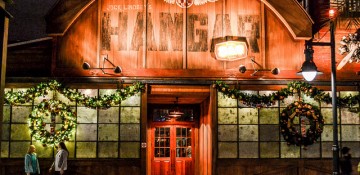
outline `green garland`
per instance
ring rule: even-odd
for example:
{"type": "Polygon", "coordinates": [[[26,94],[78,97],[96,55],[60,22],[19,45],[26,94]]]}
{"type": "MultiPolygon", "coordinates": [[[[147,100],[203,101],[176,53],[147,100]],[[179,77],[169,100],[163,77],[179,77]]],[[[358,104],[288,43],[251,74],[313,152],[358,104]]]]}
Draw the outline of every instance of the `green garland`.
{"type": "Polygon", "coordinates": [[[301,102],[300,100],[289,105],[281,112],[280,123],[281,132],[284,138],[288,145],[292,145],[294,144],[298,146],[302,145],[306,146],[315,143],[320,136],[323,131],[324,121],[323,117],[320,111],[317,107],[313,106],[310,104],[301,102]],[[299,121],[301,127],[294,127],[294,121],[295,119],[299,121]],[[306,125],[310,126],[306,130],[306,125]],[[294,118],[297,116],[299,118],[294,118]]]}
{"type": "MultiPolygon", "coordinates": [[[[324,121],[320,111],[318,108],[307,103],[299,102],[294,102],[282,111],[280,118],[280,122],[281,132],[285,140],[290,145],[294,144],[299,146],[302,145],[306,146],[315,143],[318,138],[320,137],[323,130],[324,121]],[[310,126],[307,130],[303,126],[299,132],[294,125],[294,120],[295,116],[302,117],[299,121],[308,121],[310,126]]],[[[244,93],[235,88],[231,89],[230,86],[221,81],[216,81],[212,86],[227,97],[240,100],[243,104],[254,107],[258,107],[258,108],[270,106],[276,103],[276,101],[281,101],[288,97],[301,92],[317,101],[321,101],[328,104],[332,102],[332,99],[329,93],[325,93],[324,91],[312,86],[305,82],[300,82],[296,81],[288,83],[287,87],[280,90],[269,95],[257,95],[244,93]]],[[[350,95],[345,97],[339,97],[337,100],[339,106],[346,106],[350,108],[360,103],[360,95],[356,95],[354,96],[350,95]]],[[[358,112],[357,111],[350,111],[352,112],[358,112]]]]}
{"type": "Polygon", "coordinates": [[[44,100],[37,106],[33,110],[29,116],[29,127],[31,131],[31,135],[35,138],[34,139],[39,141],[45,146],[48,144],[53,145],[57,144],[62,141],[68,141],[72,133],[76,126],[76,113],[72,112],[71,108],[64,103],[56,100],[44,100]],[[46,124],[45,121],[45,117],[48,117],[51,116],[51,119],[54,124],[51,128],[50,132],[45,129],[46,124]],[[59,115],[62,121],[62,126],[57,130],[55,130],[55,116],[59,115]]]}
{"type": "MultiPolygon", "coordinates": [[[[295,81],[288,83],[287,88],[282,88],[280,91],[272,93],[268,95],[260,95],[250,94],[244,93],[239,90],[235,88],[231,89],[230,86],[221,81],[217,81],[213,84],[213,88],[215,88],[226,96],[230,98],[237,99],[246,105],[256,107],[263,107],[270,106],[274,104],[279,100],[283,100],[289,96],[293,96],[294,94],[302,92],[309,97],[313,98],[317,101],[321,101],[329,104],[333,101],[329,93],[325,93],[324,91],[312,86],[308,83],[304,82],[295,81]]],[[[338,97],[337,102],[338,106],[343,106],[352,107],[359,104],[360,98],[360,94],[354,96],[350,95],[345,97],[338,97]]]]}
{"type": "MultiPolygon", "coordinates": [[[[30,116],[30,130],[35,139],[41,141],[44,145],[49,144],[53,144],[68,139],[72,131],[76,126],[76,124],[69,124],[68,121],[76,121],[76,116],[65,103],[51,100],[49,101],[44,101],[34,108],[30,116]],[[60,131],[55,132],[56,136],[44,130],[45,125],[43,121],[44,117],[50,113],[53,115],[59,115],[61,116],[63,124],[60,131]],[[55,107],[49,108],[49,106],[55,106],[55,107]]],[[[122,89],[118,89],[114,94],[109,95],[105,95],[101,97],[87,97],[76,90],[65,88],[55,80],[45,83],[40,83],[35,87],[31,88],[26,91],[10,92],[5,93],[5,103],[12,105],[27,103],[33,101],[35,97],[45,96],[49,90],[56,91],[67,97],[71,101],[81,103],[85,106],[91,108],[109,108],[110,106],[119,104],[128,97],[144,90],[144,85],[141,83],[135,83],[122,89]]],[[[269,95],[257,95],[244,93],[237,89],[230,89],[228,85],[220,81],[216,81],[212,86],[227,96],[242,101],[244,104],[255,107],[259,107],[270,106],[279,100],[282,100],[287,97],[302,92],[318,101],[322,101],[326,103],[331,103],[331,98],[329,94],[312,86],[305,82],[292,82],[287,85],[287,87],[269,95]]],[[[353,106],[359,103],[360,95],[350,96],[338,98],[338,102],[339,106],[353,106]]],[[[287,135],[292,134],[289,129],[288,133],[286,130],[283,134],[287,135]]],[[[306,141],[303,145],[308,144],[311,142],[306,141]]],[[[292,144],[294,142],[288,142],[292,144]]]]}
{"type": "MultiPolygon", "coordinates": [[[[48,144],[53,145],[62,141],[67,141],[71,135],[76,126],[76,115],[69,106],[62,102],[55,100],[44,100],[37,106],[33,110],[29,116],[29,126],[30,132],[34,139],[40,141],[45,146],[48,144]],[[50,116],[52,121],[51,132],[45,130],[46,123],[44,121],[45,118],[50,116]],[[58,114],[62,121],[62,125],[59,130],[55,130],[55,123],[54,119],[58,114]]],[[[101,97],[87,97],[73,89],[66,88],[61,84],[55,80],[53,80],[46,83],[39,83],[36,87],[30,88],[26,91],[11,92],[11,91],[5,93],[5,104],[16,105],[32,102],[37,97],[48,95],[48,91],[56,91],[68,98],[71,101],[80,103],[89,108],[94,108],[92,109],[101,108],[106,109],[114,105],[118,105],[119,104],[128,97],[132,96],[139,92],[143,91],[145,87],[142,83],[135,83],[132,85],[121,89],[117,89],[115,93],[110,95],[105,95],[101,97]]]]}
{"type": "Polygon", "coordinates": [[[86,97],[83,93],[78,92],[74,89],[70,89],[65,87],[61,84],[55,80],[53,80],[48,82],[39,84],[35,87],[31,88],[26,91],[10,92],[5,93],[5,103],[11,105],[22,104],[26,103],[31,102],[37,97],[48,95],[48,91],[56,91],[63,95],[71,101],[80,103],[89,108],[94,108],[92,109],[101,108],[108,108],[113,105],[117,105],[119,104],[128,97],[135,95],[135,94],[144,90],[144,84],[137,82],[130,86],[127,86],[121,89],[117,89],[115,93],[110,95],[105,95],[101,97],[86,97]]]}

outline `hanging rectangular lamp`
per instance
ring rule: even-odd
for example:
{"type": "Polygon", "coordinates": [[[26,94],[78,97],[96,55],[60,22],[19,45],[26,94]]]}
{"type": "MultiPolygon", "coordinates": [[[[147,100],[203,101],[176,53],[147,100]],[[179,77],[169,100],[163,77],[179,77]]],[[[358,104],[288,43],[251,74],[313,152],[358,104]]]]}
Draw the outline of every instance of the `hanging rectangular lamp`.
{"type": "Polygon", "coordinates": [[[246,38],[247,37],[231,36],[224,36],[226,37],[221,37],[212,39],[211,48],[210,52],[213,57],[218,60],[225,61],[233,61],[245,58],[248,56],[248,44],[246,38]]]}
{"type": "Polygon", "coordinates": [[[168,116],[174,118],[176,118],[181,117],[184,113],[179,110],[173,110],[175,111],[170,111],[168,116]]]}

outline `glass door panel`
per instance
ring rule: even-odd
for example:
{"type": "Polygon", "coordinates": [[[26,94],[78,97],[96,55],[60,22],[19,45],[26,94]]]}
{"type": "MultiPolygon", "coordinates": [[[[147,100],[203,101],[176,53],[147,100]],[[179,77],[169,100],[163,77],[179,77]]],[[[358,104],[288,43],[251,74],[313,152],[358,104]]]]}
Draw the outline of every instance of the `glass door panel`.
{"type": "Polygon", "coordinates": [[[154,152],[155,150],[154,157],[170,157],[170,127],[156,127],[155,129],[154,152]]]}
{"type": "Polygon", "coordinates": [[[153,126],[152,141],[152,155],[153,153],[152,162],[152,175],[164,174],[169,175],[186,174],[193,175],[193,164],[194,162],[192,150],[193,150],[193,139],[194,135],[192,131],[193,131],[193,125],[157,125],[153,126]]]}
{"type": "Polygon", "coordinates": [[[191,142],[191,135],[192,137],[191,130],[192,132],[191,128],[181,127],[177,127],[176,130],[176,157],[191,157],[191,151],[192,147],[191,142]]]}

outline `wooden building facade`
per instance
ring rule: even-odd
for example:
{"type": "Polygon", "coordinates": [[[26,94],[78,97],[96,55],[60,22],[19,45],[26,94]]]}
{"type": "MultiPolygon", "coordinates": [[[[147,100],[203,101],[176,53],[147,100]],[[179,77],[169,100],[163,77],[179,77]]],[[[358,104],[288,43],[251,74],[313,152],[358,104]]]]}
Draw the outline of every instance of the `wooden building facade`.
{"type": "MultiPolygon", "coordinates": [[[[331,105],[311,98],[304,92],[259,107],[248,100],[226,96],[224,91],[214,85],[216,81],[220,81],[244,93],[264,96],[281,91],[292,81],[305,81],[297,74],[305,60],[305,41],[314,40],[329,42],[328,25],[313,35],[313,20],[297,0],[222,0],[213,1],[189,0],[195,4],[187,8],[179,7],[187,4],[180,0],[59,0],[46,17],[48,38],[8,45],[8,50],[5,92],[16,92],[30,89],[40,83],[55,80],[85,97],[102,97],[113,94],[119,89],[140,82],[145,87],[142,91],[129,95],[118,104],[109,104],[104,108],[92,108],[76,100],[71,100],[60,91],[53,90],[29,102],[14,105],[4,104],[1,130],[1,174],[18,174],[23,172],[23,157],[29,144],[37,145],[41,168],[45,174],[53,159],[55,150],[36,141],[28,128],[28,117],[43,101],[55,99],[63,102],[75,111],[77,124],[73,135],[65,142],[70,151],[69,174],[107,174],[189,175],[232,174],[244,175],[253,174],[298,174],[309,175],[332,174],[332,163],[333,125],[331,105]],[[324,118],[322,135],[313,144],[296,146],[283,138],[280,117],[283,111],[299,100],[319,108],[324,118]],[[213,50],[213,38],[235,36],[246,37],[248,45],[248,57],[233,61],[222,61],[215,58],[213,50]],[[182,108],[182,117],[178,119],[167,117],[175,106],[182,108]],[[240,64],[248,69],[243,73],[239,71],[240,64]],[[270,72],[274,67],[281,71],[276,74],[270,72]]],[[[339,107],[339,145],[352,148],[354,170],[360,158],[360,117],[358,101],[355,106],[339,107]]],[[[348,62],[343,69],[337,71],[338,97],[358,96],[360,64],[348,62]]],[[[316,77],[312,85],[327,92],[331,90],[331,71],[330,48],[326,46],[316,46],[314,56],[314,61],[323,74],[316,77]]],[[[335,40],[340,41],[343,36],[357,30],[346,31],[340,24],[336,31],[335,40]]],[[[63,125],[59,119],[53,120],[57,130],[63,125]]],[[[340,62],[344,56],[336,52],[336,61],[340,62]]],[[[48,119],[44,123],[49,130],[52,121],[48,119]]]]}

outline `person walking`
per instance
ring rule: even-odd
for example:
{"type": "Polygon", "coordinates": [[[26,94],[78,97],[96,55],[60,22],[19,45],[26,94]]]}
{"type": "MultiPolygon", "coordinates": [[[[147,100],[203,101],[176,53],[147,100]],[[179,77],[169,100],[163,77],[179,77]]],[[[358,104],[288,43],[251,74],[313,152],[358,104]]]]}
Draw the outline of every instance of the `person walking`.
{"type": "Polygon", "coordinates": [[[340,163],[341,175],[351,175],[352,171],[351,154],[349,153],[350,149],[351,148],[345,147],[344,147],[341,149],[342,157],[340,161],[340,163]]]}
{"type": "Polygon", "coordinates": [[[36,153],[36,149],[34,145],[30,145],[27,152],[25,156],[25,171],[26,175],[40,175],[40,171],[39,162],[36,153]]]}
{"type": "Polygon", "coordinates": [[[60,142],[57,146],[57,153],[55,157],[55,159],[49,170],[50,174],[54,169],[54,175],[66,175],[67,165],[67,161],[69,153],[64,142],[60,142]]]}

